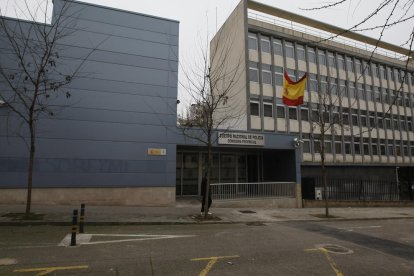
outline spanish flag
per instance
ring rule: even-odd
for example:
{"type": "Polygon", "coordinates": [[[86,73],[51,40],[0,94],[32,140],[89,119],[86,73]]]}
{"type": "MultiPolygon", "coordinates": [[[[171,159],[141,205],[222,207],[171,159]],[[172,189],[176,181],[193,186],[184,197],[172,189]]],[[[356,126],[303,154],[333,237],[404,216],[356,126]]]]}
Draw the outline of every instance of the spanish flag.
{"type": "Polygon", "coordinates": [[[295,82],[291,80],[286,71],[285,71],[284,75],[283,88],[283,103],[289,106],[297,106],[303,104],[304,91],[306,86],[306,82],[307,74],[305,73],[303,77],[298,81],[295,82]]]}

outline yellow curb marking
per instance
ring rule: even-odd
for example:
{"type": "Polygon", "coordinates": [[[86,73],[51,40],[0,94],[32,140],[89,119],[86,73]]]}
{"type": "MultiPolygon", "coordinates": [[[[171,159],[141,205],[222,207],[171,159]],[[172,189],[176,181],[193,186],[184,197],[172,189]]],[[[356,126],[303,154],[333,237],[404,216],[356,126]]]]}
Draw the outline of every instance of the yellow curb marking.
{"type": "Polygon", "coordinates": [[[77,266],[59,267],[52,267],[40,268],[24,269],[20,269],[12,271],[17,273],[20,272],[41,272],[35,275],[39,276],[46,275],[52,272],[60,270],[65,270],[82,269],[86,269],[90,267],[86,265],[82,265],[84,266],[77,266]]]}
{"type": "Polygon", "coordinates": [[[199,258],[195,258],[190,260],[193,261],[202,261],[209,260],[209,261],[205,268],[200,272],[199,276],[206,276],[211,269],[214,265],[219,259],[238,258],[241,256],[235,255],[232,256],[219,256],[215,257],[199,258]]]}
{"type": "Polygon", "coordinates": [[[329,264],[333,270],[336,274],[336,276],[343,276],[345,275],[341,272],[336,264],[329,254],[329,251],[324,248],[318,248],[316,249],[306,249],[304,250],[308,252],[315,251],[319,251],[323,253],[327,259],[329,264]]]}

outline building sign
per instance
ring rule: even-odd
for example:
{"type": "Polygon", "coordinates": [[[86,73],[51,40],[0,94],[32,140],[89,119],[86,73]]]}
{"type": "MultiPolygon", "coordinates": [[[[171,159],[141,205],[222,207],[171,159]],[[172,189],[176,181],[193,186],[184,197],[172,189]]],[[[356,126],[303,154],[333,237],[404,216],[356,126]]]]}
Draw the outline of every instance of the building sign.
{"type": "Polygon", "coordinates": [[[166,155],[166,149],[160,148],[148,148],[148,150],[147,154],[150,155],[162,156],[166,155]]]}
{"type": "Polygon", "coordinates": [[[258,146],[264,146],[265,141],[264,137],[265,136],[261,134],[241,133],[237,133],[219,132],[218,135],[218,144],[225,145],[237,145],[258,146]]]}

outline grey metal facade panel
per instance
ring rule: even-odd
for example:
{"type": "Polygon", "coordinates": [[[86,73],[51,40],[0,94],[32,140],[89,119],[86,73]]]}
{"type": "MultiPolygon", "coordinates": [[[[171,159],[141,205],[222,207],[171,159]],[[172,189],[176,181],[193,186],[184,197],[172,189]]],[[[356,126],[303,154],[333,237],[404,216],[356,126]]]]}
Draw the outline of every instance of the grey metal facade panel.
{"type": "MultiPolygon", "coordinates": [[[[169,160],[166,158],[175,158],[175,144],[157,143],[150,142],[146,143],[131,141],[127,141],[123,142],[119,141],[100,140],[96,141],[90,140],[48,139],[39,138],[37,144],[37,158],[55,158],[96,159],[132,160],[169,160]],[[149,156],[147,153],[148,148],[167,148],[167,156],[149,156]]],[[[28,152],[25,144],[21,138],[13,137],[15,138],[0,137],[0,156],[9,158],[24,157],[28,157],[28,152]]]]}
{"type": "MultiPolygon", "coordinates": [[[[86,56],[93,47],[99,48],[82,67],[80,78],[74,80],[70,86],[71,97],[67,99],[63,96],[52,101],[53,104],[64,105],[52,118],[43,118],[39,121],[34,180],[34,187],[175,187],[175,171],[176,145],[174,140],[170,141],[167,133],[176,126],[176,111],[178,56],[178,22],[75,2],[71,2],[71,8],[80,11],[77,15],[82,31],[76,31],[61,44],[65,49],[61,54],[61,61],[67,66],[75,67],[78,62],[72,58],[86,56]],[[167,149],[167,156],[148,156],[148,148],[167,149]]],[[[6,134],[2,131],[0,135],[0,187],[25,187],[28,150],[23,140],[11,132],[6,134]]],[[[3,131],[15,119],[6,116],[4,111],[0,109],[0,127],[3,131]]],[[[55,0],[55,9],[63,3],[55,0]]]]}
{"type": "MultiPolygon", "coordinates": [[[[175,176],[173,180],[172,174],[148,173],[79,173],[75,174],[71,173],[34,173],[33,188],[66,188],[75,187],[79,188],[88,187],[116,187],[120,188],[127,187],[175,187],[175,176]]],[[[1,188],[26,188],[26,175],[21,173],[5,173],[1,175],[4,179],[2,181],[1,188]]]]}

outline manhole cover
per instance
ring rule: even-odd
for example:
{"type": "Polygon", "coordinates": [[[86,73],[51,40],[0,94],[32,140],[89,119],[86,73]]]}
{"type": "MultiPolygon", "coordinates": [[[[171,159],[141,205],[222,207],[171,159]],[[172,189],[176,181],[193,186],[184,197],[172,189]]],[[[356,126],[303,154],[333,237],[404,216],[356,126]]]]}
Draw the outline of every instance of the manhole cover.
{"type": "Polygon", "coordinates": [[[249,214],[251,214],[256,213],[256,212],[249,210],[239,210],[240,213],[249,214]]]}
{"type": "Polygon", "coordinates": [[[352,254],[353,252],[352,250],[339,245],[327,244],[323,244],[325,245],[319,245],[316,247],[325,250],[330,253],[341,254],[352,254]]]}

